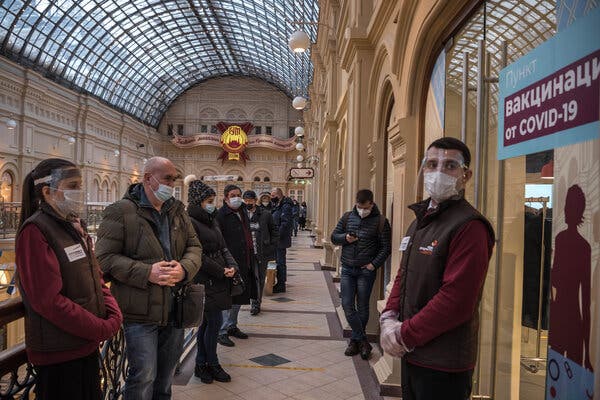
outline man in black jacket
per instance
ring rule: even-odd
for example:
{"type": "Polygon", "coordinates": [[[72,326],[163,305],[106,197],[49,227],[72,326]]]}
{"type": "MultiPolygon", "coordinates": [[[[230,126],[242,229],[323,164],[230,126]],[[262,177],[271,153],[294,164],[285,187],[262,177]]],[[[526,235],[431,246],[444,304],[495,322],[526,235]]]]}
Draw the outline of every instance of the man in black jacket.
{"type": "Polygon", "coordinates": [[[286,258],[287,248],[291,247],[293,224],[292,210],[293,204],[290,198],[284,196],[283,191],[279,188],[274,188],[271,193],[271,199],[273,206],[272,212],[274,221],[279,233],[279,240],[276,251],[277,271],[277,284],[273,286],[273,293],[281,293],[286,291],[286,285],[287,271],[286,258]]]}
{"type": "Polygon", "coordinates": [[[270,212],[257,206],[257,196],[255,192],[251,190],[244,191],[243,197],[250,222],[250,227],[252,236],[254,251],[258,265],[257,271],[258,275],[257,295],[256,298],[251,298],[251,315],[256,315],[260,313],[260,308],[265,281],[267,265],[268,261],[275,259],[275,252],[278,241],[278,230],[274,223],[273,218],[270,212]]]}
{"type": "Polygon", "coordinates": [[[331,236],[331,240],[333,244],[342,246],[341,263],[341,290],[342,306],[347,320],[352,330],[351,339],[345,353],[348,357],[359,353],[364,360],[368,359],[371,353],[372,348],[367,339],[365,329],[369,319],[369,301],[377,269],[383,265],[391,252],[391,228],[388,220],[381,213],[373,201],[373,193],[368,189],[359,190],[356,196],[356,204],[352,211],[345,213],[339,221],[331,236]]]}

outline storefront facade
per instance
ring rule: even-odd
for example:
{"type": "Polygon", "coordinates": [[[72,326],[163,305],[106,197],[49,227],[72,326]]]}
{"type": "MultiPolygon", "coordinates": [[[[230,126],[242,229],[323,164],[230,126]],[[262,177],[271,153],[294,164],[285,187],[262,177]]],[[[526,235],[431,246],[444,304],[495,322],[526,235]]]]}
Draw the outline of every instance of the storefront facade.
{"type": "MultiPolygon", "coordinates": [[[[557,284],[550,281],[556,260],[555,237],[566,228],[565,203],[578,204],[581,216],[577,231],[592,250],[581,281],[570,293],[581,290],[583,301],[573,314],[591,316],[583,330],[589,332],[589,341],[583,343],[584,354],[595,371],[600,367],[598,295],[600,288],[598,218],[600,207],[600,142],[596,139],[500,160],[498,153],[499,74],[503,66],[514,62],[596,9],[593,2],[530,1],[526,2],[491,1],[481,2],[343,2],[322,1],[320,36],[312,50],[316,69],[310,98],[321,100],[307,115],[316,127],[321,161],[321,187],[336,186],[335,197],[323,202],[316,222],[319,239],[325,249],[324,262],[338,267],[338,249],[329,243],[329,236],[341,214],[352,206],[355,191],[366,186],[375,192],[376,200],[393,223],[393,253],[387,270],[382,272],[372,298],[373,307],[381,306],[399,267],[401,237],[414,216],[405,207],[426,195],[416,178],[421,158],[430,142],[445,135],[464,139],[473,153],[474,178],[467,188],[466,198],[490,219],[499,238],[490,263],[482,300],[479,359],[474,376],[473,398],[516,399],[542,399],[552,387],[559,391],[560,381],[546,380],[548,334],[552,318],[551,301],[556,301],[557,284]],[[574,185],[582,190],[573,203],[574,185]]],[[[398,392],[400,363],[387,355],[374,366],[384,394],[398,392]]],[[[370,333],[377,333],[377,325],[372,322],[370,333]]]]}

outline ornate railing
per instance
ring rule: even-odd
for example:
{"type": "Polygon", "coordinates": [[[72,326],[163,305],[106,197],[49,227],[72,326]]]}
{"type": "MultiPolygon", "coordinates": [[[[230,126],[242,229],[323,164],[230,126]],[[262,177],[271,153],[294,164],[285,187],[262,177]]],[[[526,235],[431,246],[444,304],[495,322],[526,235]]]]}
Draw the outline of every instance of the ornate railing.
{"type": "MultiPolygon", "coordinates": [[[[20,343],[10,348],[0,352],[0,400],[32,399],[33,388],[35,384],[35,371],[27,359],[24,343],[20,343]]],[[[121,329],[114,337],[102,343],[100,347],[101,363],[101,386],[104,400],[117,400],[122,398],[122,389],[127,366],[124,335],[121,329]]],[[[24,317],[24,308],[20,297],[0,302],[0,327],[24,317]]]]}

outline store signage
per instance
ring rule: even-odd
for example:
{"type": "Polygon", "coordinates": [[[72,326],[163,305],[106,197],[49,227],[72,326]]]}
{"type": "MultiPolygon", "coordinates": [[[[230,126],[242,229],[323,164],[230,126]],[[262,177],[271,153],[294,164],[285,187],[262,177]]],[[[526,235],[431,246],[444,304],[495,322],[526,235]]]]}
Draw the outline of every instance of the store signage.
{"type": "Polygon", "coordinates": [[[214,175],[212,176],[205,176],[201,179],[204,181],[237,181],[239,177],[238,175],[214,175]]]}
{"type": "Polygon", "coordinates": [[[600,12],[594,12],[579,21],[566,30],[558,34],[500,72],[499,83],[498,120],[498,160],[537,152],[584,141],[600,138],[600,40],[600,12]]]}
{"type": "Polygon", "coordinates": [[[296,179],[300,179],[313,178],[314,176],[314,170],[311,168],[292,168],[290,171],[290,177],[296,179]]]}

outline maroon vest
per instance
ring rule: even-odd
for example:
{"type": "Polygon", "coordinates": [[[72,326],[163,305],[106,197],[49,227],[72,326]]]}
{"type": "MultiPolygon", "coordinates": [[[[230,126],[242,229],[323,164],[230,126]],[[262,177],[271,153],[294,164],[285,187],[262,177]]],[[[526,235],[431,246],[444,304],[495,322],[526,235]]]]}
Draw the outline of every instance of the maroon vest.
{"type": "MultiPolygon", "coordinates": [[[[410,226],[406,234],[411,239],[403,255],[399,272],[401,279],[399,311],[401,321],[409,319],[421,310],[441,288],[450,243],[460,228],[470,221],[476,219],[481,220],[487,227],[493,240],[495,234],[489,221],[476,210],[464,199],[446,201],[440,205],[440,209],[430,215],[425,215],[428,203],[427,201],[416,204],[410,207],[414,210],[418,217],[410,226]]],[[[441,369],[455,370],[471,368],[476,363],[479,323],[479,312],[477,307],[472,317],[465,323],[435,338],[423,346],[418,347],[406,355],[406,359],[420,365],[441,369]]],[[[481,268],[488,268],[487,264],[481,268]]]]}
{"type": "MultiPolygon", "coordinates": [[[[75,231],[71,232],[67,230],[70,223],[44,211],[37,211],[24,223],[22,228],[31,223],[37,226],[45,237],[56,256],[60,265],[60,271],[62,279],[62,287],[61,294],[97,316],[105,318],[106,312],[101,284],[100,269],[95,257],[85,245],[82,238],[76,239],[79,235],[75,231]],[[80,245],[84,252],[85,256],[69,262],[65,247],[80,245]]],[[[50,322],[33,310],[27,298],[36,294],[26,293],[19,287],[25,309],[25,326],[26,346],[35,351],[44,352],[73,350],[88,344],[88,340],[68,333],[50,322]]],[[[40,274],[45,266],[40,265],[40,274]]],[[[17,269],[17,284],[18,282],[18,267],[17,269]]],[[[72,259],[78,257],[72,255],[72,259]]]]}

